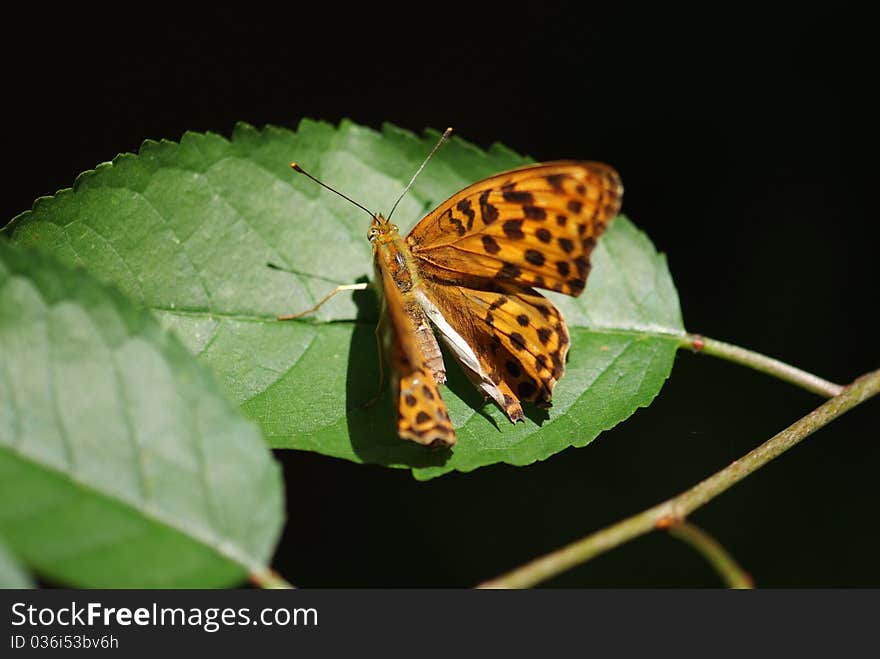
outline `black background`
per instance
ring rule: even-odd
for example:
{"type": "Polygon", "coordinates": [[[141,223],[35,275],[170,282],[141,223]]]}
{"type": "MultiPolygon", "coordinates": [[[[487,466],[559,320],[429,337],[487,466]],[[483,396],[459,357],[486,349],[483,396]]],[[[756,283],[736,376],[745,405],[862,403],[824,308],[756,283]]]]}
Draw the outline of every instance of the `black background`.
{"type": "MultiPolygon", "coordinates": [[[[236,120],[294,128],[303,116],[338,122],[343,116],[376,128],[385,120],[415,131],[452,125],[458,134],[484,148],[496,140],[540,160],[575,158],[605,160],[619,169],[626,187],[624,210],[668,256],[688,329],[752,348],[841,383],[880,365],[876,326],[878,234],[874,199],[877,169],[876,55],[868,18],[837,7],[770,14],[765,7],[650,11],[634,6],[618,11],[580,3],[537,7],[413,5],[396,11],[371,4],[366,10],[245,7],[186,14],[125,6],[126,14],[36,13],[5,21],[2,54],[5,82],[3,222],[29,207],[36,197],[70,185],[78,173],[152,138],[178,139],[186,129],[229,135],[236,120]]],[[[469,586],[683,490],[757,445],[822,402],[811,394],[735,365],[681,352],[670,379],[654,403],[582,450],[571,449],[527,468],[495,466],[419,484],[407,473],[296,452],[278,454],[286,472],[289,521],[273,564],[299,586],[469,586]]],[[[878,401],[872,401],[842,418],[693,515],[751,572],[759,586],[879,586],[880,538],[877,521],[878,401]]],[[[692,550],[665,535],[653,533],[549,582],[553,586],[715,586],[719,580],[692,550]]]]}

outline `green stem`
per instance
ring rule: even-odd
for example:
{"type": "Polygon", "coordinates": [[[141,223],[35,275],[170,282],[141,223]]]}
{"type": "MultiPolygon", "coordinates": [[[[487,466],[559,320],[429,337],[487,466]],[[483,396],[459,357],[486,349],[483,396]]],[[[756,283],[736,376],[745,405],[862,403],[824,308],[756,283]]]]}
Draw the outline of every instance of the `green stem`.
{"type": "Polygon", "coordinates": [[[750,589],[754,587],[753,581],[750,575],[742,569],[739,565],[717,540],[700,528],[687,522],[682,522],[669,527],[669,534],[688,544],[703,555],[724,581],[728,588],[739,589],[750,589]]]}
{"type": "Polygon", "coordinates": [[[295,587],[279,574],[270,568],[260,568],[254,570],[249,573],[249,579],[252,584],[260,588],[267,589],[292,589],[295,587]]]}
{"type": "Polygon", "coordinates": [[[561,573],[627,541],[645,534],[656,528],[667,528],[682,521],[693,511],[702,506],[848,410],[880,392],[880,369],[861,376],[839,394],[738,460],[681,494],[642,512],[532,561],[514,570],[480,585],[481,588],[520,588],[532,586],[561,573]]]}
{"type": "Polygon", "coordinates": [[[694,351],[710,355],[746,366],[798,386],[818,395],[828,398],[836,396],[843,390],[843,386],[830,382],[812,374],[780,361],[738,346],[695,334],[687,334],[682,338],[681,345],[694,351]]]}

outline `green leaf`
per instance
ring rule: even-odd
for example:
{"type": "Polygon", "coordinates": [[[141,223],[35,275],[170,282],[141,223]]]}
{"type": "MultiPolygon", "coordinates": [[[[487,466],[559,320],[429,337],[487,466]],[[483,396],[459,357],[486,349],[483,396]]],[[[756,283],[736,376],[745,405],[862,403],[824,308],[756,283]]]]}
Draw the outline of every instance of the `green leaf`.
{"type": "MultiPolygon", "coordinates": [[[[338,127],[304,120],[296,131],[238,125],[230,142],[213,134],[186,134],[180,144],[146,142],[138,155],[123,155],[78,178],[75,188],[41,200],[12,224],[13,240],[49,251],[114,283],[155,312],[213,370],[249,416],[260,423],[271,447],[312,450],[350,460],[413,468],[418,479],[499,462],[522,465],[545,458],[569,446],[582,446],[652,400],[669,374],[683,328],[676,294],[664,259],[629,221],[619,217],[599,243],[587,292],[577,300],[552,296],[567,317],[573,343],[566,375],[557,386],[550,414],[531,409],[528,422],[513,427],[494,406],[485,404],[454,365],[444,395],[460,439],[451,454],[432,452],[397,439],[388,395],[370,409],[361,406],[375,394],[378,371],[373,328],[377,313],[373,294],[338,295],[308,321],[277,323],[275,315],[305,310],[336,285],[372,276],[367,215],[287,168],[291,159],[369,208],[387,210],[438,136],[434,131],[421,138],[387,125],[380,133],[346,122],[338,127]],[[266,268],[267,261],[291,272],[266,268]]],[[[485,153],[457,137],[441,148],[394,215],[404,231],[445,198],[473,181],[530,161],[496,144],[485,153]]]]}
{"type": "Polygon", "coordinates": [[[264,569],[270,557],[283,521],[280,472],[256,429],[220,392],[209,371],[149,314],[86,274],[61,265],[45,255],[15,248],[0,240],[0,499],[0,536],[18,556],[42,576],[79,587],[216,587],[240,582],[248,571],[264,569]]]}
{"type": "Polygon", "coordinates": [[[30,576],[25,569],[6,547],[2,541],[0,541],[0,589],[20,589],[33,588],[34,584],[30,576]]]}

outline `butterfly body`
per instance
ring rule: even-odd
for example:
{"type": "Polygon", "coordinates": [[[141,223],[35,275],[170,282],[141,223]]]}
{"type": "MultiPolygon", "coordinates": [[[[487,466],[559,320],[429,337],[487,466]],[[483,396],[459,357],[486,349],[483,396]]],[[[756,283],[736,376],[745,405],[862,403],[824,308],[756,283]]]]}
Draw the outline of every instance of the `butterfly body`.
{"type": "Polygon", "coordinates": [[[536,288],[543,288],[574,296],[582,294],[590,267],[589,256],[600,234],[619,209],[622,190],[616,171],[600,163],[566,161],[528,166],[493,176],[462,190],[423,218],[405,238],[396,226],[379,214],[374,215],[368,236],[373,247],[376,288],[381,300],[380,341],[391,362],[392,386],[397,400],[399,437],[427,445],[445,447],[455,444],[455,434],[437,385],[444,383],[446,374],[434,327],[474,385],[515,423],[523,418],[521,400],[550,408],[554,384],[562,377],[570,340],[562,315],[536,288]]]}

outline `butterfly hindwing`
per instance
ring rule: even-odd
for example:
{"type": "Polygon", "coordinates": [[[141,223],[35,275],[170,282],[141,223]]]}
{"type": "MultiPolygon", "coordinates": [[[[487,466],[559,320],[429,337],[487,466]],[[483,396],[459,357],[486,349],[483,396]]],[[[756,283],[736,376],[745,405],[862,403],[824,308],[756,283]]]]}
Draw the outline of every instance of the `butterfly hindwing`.
{"type": "Polygon", "coordinates": [[[438,447],[449,447],[455,444],[455,433],[450,421],[446,407],[440,395],[437,384],[428,369],[424,366],[416,367],[408,360],[399,342],[394,342],[391,348],[392,388],[397,402],[398,416],[398,435],[403,439],[411,440],[424,445],[438,447]]]}
{"type": "Polygon", "coordinates": [[[457,286],[433,286],[426,289],[426,295],[446,323],[437,325],[447,344],[462,342],[473,348],[479,365],[479,372],[475,372],[454,348],[453,352],[475,383],[489,397],[493,398],[513,422],[522,419],[521,401],[533,402],[540,407],[550,407],[554,386],[564,373],[566,357],[570,343],[567,329],[560,313],[549,300],[535,290],[496,286],[491,290],[457,286]]]}
{"type": "Polygon", "coordinates": [[[456,283],[475,279],[506,282],[516,286],[543,288],[577,296],[583,291],[590,268],[590,254],[599,236],[620,208],[623,187],[615,170],[603,163],[561,161],[524,167],[490,177],[464,189],[439,206],[416,225],[406,239],[421,272],[434,279],[456,283]]]}

